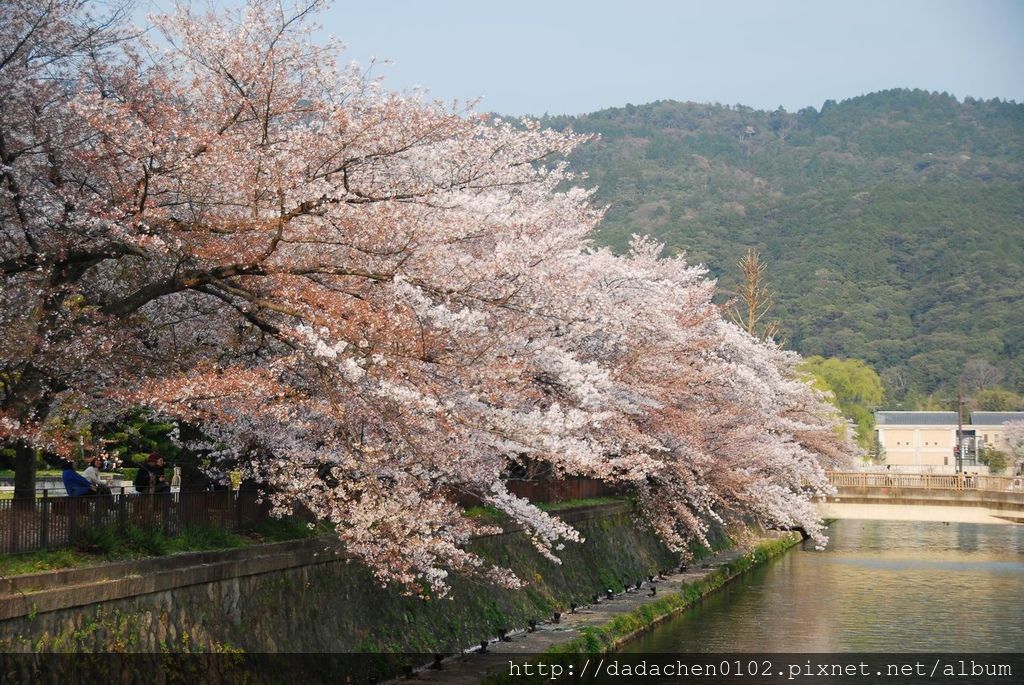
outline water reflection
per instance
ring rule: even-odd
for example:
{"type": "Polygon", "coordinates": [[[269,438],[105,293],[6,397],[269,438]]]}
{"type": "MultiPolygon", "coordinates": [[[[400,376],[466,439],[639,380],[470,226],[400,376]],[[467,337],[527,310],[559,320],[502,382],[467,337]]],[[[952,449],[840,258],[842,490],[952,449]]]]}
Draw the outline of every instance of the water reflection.
{"type": "Polygon", "coordinates": [[[847,520],[833,524],[829,548],[819,552],[808,546],[795,551],[731,585],[690,612],[665,624],[623,650],[630,652],[904,652],[909,651],[986,652],[1019,652],[1024,645],[1024,526],[1004,526],[847,520]]]}

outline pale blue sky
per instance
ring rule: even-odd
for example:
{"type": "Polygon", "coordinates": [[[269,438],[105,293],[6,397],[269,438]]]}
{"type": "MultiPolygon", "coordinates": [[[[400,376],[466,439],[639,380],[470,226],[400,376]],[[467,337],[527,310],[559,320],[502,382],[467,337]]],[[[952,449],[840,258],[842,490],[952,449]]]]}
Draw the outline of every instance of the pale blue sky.
{"type": "MultiPolygon", "coordinates": [[[[466,100],[483,97],[478,109],[511,114],[575,113],[664,99],[741,104],[769,110],[782,105],[789,111],[892,87],[923,88],[957,95],[1024,101],[1024,0],[723,0],[516,0],[512,2],[457,0],[339,0],[318,19],[326,31],[342,39],[349,47],[342,59],[366,64],[372,56],[393,61],[374,70],[392,90],[423,86],[436,98],[466,100]]],[[[166,0],[141,0],[141,4],[167,5],[166,0]]]]}
{"type": "Polygon", "coordinates": [[[563,0],[496,2],[457,0],[339,0],[321,20],[327,30],[349,44],[348,58],[365,63],[372,55],[395,63],[377,70],[394,89],[422,85],[438,98],[483,98],[480,108],[509,114],[576,113],[661,99],[708,101],[793,110],[891,87],[914,87],[948,92],[957,96],[994,97],[1024,101],[1024,0],[793,0],[751,1],[563,0]]]}

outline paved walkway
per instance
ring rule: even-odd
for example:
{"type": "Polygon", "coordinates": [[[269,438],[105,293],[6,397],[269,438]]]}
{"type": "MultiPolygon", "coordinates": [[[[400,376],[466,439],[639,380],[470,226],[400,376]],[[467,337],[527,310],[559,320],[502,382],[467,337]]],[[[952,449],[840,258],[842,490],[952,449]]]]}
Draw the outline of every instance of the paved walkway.
{"type": "Polygon", "coordinates": [[[1021,522],[1024,518],[1024,507],[1016,512],[973,506],[940,506],[932,504],[919,505],[903,504],[889,504],[883,501],[875,502],[849,502],[841,500],[817,503],[818,512],[824,519],[850,519],[958,523],[976,523],[1000,525],[1008,525],[1021,522]]]}
{"type": "Polygon", "coordinates": [[[531,634],[521,630],[511,633],[511,642],[491,642],[485,655],[476,650],[445,659],[442,670],[418,669],[415,680],[396,679],[391,683],[408,682],[432,682],[456,685],[476,685],[491,672],[508,669],[509,662],[523,663],[530,657],[579,637],[579,628],[605,624],[620,615],[629,613],[645,604],[653,602],[667,594],[680,592],[685,584],[693,584],[712,574],[725,564],[740,557],[745,551],[731,548],[694,564],[687,572],[673,574],[663,579],[655,579],[653,584],[644,580],[641,590],[617,595],[611,600],[602,599],[598,604],[579,608],[574,614],[564,613],[559,624],[546,623],[538,625],[537,630],[531,634]],[[657,595],[650,596],[651,586],[657,589],[657,595]]]}

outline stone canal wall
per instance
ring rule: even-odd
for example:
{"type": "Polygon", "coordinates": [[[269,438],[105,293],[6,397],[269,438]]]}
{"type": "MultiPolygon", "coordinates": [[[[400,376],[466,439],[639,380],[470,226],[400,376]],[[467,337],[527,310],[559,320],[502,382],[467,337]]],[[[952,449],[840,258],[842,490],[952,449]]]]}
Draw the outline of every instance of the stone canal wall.
{"type": "Polygon", "coordinates": [[[603,588],[620,589],[623,584],[674,565],[674,558],[651,531],[637,525],[629,502],[558,512],[584,534],[586,543],[566,545],[560,566],[536,554],[524,532],[511,532],[474,541],[474,549],[493,562],[512,568],[526,585],[518,591],[505,590],[465,578],[454,578],[452,599],[425,601],[390,588],[383,591],[365,568],[346,559],[336,544],[324,538],[236,550],[182,555],[0,580],[0,652],[219,652],[316,652],[427,653],[455,651],[495,634],[499,628],[523,627],[529,619],[541,619],[573,602],[583,604],[603,588]]]}

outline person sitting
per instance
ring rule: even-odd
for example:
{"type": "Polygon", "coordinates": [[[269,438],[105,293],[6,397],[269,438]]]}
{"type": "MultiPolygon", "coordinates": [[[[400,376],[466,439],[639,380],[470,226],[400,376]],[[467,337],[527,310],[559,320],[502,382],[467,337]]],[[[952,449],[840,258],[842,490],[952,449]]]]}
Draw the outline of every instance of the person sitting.
{"type": "Polygon", "coordinates": [[[89,459],[88,466],[81,475],[92,484],[98,492],[103,489],[109,489],[100,476],[100,471],[102,467],[102,460],[98,457],[94,456],[89,459]]]}
{"type": "Polygon", "coordinates": [[[68,496],[72,497],[87,496],[95,493],[95,489],[90,481],[85,478],[74,470],[74,465],[69,459],[63,462],[62,475],[62,479],[68,496]]]}
{"type": "Polygon", "coordinates": [[[112,506],[113,502],[112,494],[109,486],[100,478],[100,471],[103,465],[103,461],[99,456],[94,456],[88,461],[89,465],[82,474],[84,478],[90,482],[96,494],[104,498],[108,502],[108,506],[112,506]]]}

